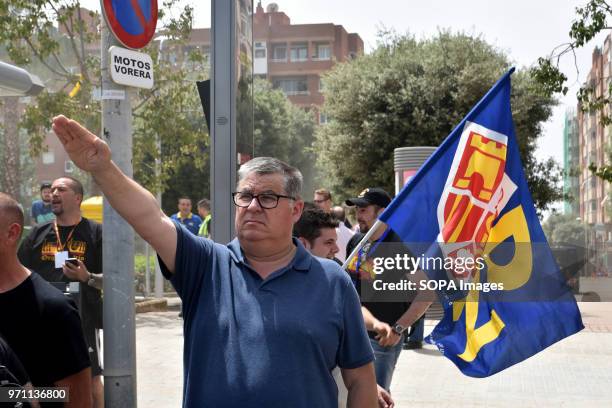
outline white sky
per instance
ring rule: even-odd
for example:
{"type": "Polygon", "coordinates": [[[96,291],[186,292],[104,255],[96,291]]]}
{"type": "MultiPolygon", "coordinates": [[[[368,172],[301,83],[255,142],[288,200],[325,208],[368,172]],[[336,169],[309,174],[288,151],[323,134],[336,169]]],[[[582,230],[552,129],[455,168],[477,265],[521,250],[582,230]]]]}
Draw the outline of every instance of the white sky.
{"type": "MultiPolygon", "coordinates": [[[[506,52],[519,68],[535,64],[538,57],[548,55],[554,47],[569,40],[568,32],[575,15],[575,7],[584,5],[588,0],[516,0],[512,1],[488,0],[432,0],[428,1],[396,0],[283,0],[277,2],[279,9],[290,17],[293,24],[321,23],[333,23],[343,25],[347,31],[359,33],[364,42],[367,52],[376,46],[376,32],[381,27],[392,28],[401,33],[409,32],[420,38],[433,36],[440,29],[449,29],[483,36],[485,40],[506,52]]],[[[561,67],[570,80],[570,91],[555,110],[552,118],[544,127],[544,134],[540,141],[537,156],[542,159],[552,156],[561,164],[563,159],[563,146],[562,137],[564,112],[569,107],[574,107],[576,103],[575,93],[585,79],[591,64],[591,54],[594,47],[603,45],[604,34],[597,38],[577,53],[578,75],[572,58],[565,58],[561,67]]],[[[211,0],[183,0],[195,9],[195,27],[210,27],[211,0]]],[[[81,0],[82,6],[99,9],[99,0],[81,0]]],[[[268,3],[263,1],[264,10],[268,3]]]]}

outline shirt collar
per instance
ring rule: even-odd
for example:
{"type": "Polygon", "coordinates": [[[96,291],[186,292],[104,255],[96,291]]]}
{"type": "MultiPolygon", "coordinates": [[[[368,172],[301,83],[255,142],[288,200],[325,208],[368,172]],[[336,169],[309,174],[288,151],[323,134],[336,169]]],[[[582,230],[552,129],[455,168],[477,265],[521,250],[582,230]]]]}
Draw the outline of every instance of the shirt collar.
{"type": "MultiPolygon", "coordinates": [[[[191,219],[193,215],[192,213],[188,213],[190,214],[185,218],[183,219],[185,219],[191,219]]],[[[179,220],[184,218],[182,218],[182,217],[180,212],[177,213],[177,217],[179,220]]]]}
{"type": "MultiPolygon", "coordinates": [[[[292,240],[297,248],[294,258],[288,265],[297,271],[302,272],[308,272],[312,262],[312,255],[308,252],[297,238],[293,237],[292,240]]],[[[246,264],[246,262],[238,238],[234,238],[228,245],[231,254],[235,261],[246,264]]]]}

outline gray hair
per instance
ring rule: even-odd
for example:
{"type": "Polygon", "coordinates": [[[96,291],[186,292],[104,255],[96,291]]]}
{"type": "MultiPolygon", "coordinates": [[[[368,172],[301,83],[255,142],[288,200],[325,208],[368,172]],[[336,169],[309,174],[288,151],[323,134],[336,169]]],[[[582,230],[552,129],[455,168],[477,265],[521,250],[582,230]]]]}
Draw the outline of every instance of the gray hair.
{"type": "Polygon", "coordinates": [[[284,188],[286,194],[292,197],[300,198],[303,181],[303,176],[299,170],[278,159],[270,157],[257,157],[241,165],[238,171],[238,184],[251,173],[254,173],[258,175],[279,174],[283,176],[285,185],[284,188]]]}

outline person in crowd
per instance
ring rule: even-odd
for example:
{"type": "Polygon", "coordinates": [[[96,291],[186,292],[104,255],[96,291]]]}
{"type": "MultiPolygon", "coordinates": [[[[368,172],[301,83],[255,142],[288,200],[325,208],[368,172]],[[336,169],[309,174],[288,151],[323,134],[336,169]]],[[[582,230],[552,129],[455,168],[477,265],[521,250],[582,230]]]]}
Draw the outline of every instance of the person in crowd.
{"type": "Polygon", "coordinates": [[[179,222],[190,232],[195,235],[198,235],[199,230],[202,223],[202,219],[197,215],[191,213],[192,206],[192,202],[189,197],[183,196],[178,199],[178,208],[179,212],[171,216],[171,219],[175,220],[179,222]]]}
{"type": "Polygon", "coordinates": [[[332,198],[331,193],[329,190],[322,188],[316,190],[314,194],[313,203],[319,208],[327,213],[330,213],[332,205],[332,198]]]}
{"type": "Polygon", "coordinates": [[[52,210],[56,217],[54,221],[36,226],[24,240],[19,249],[19,257],[23,265],[35,272],[48,282],[80,282],[80,309],[83,329],[90,356],[94,407],[103,407],[104,394],[102,376],[102,361],[100,357],[100,329],[102,328],[103,318],[101,290],[103,286],[102,273],[102,225],[81,216],[80,206],[84,195],[83,187],[79,180],[66,176],[52,181],[52,210]]]}
{"type": "Polygon", "coordinates": [[[293,226],[293,234],[312,255],[333,260],[338,250],[336,228],[338,225],[338,221],[334,219],[331,215],[319,209],[304,210],[301,217],[293,226]]]}
{"type": "Polygon", "coordinates": [[[164,276],[170,279],[183,302],[185,338],[184,361],[184,407],[212,406],[217,407],[337,407],[337,389],[331,373],[334,366],[340,366],[348,390],[348,407],[377,407],[377,402],[372,350],[366,334],[363,319],[356,319],[360,309],[358,296],[349,278],[335,262],[311,256],[299,241],[292,238],[292,227],[301,215],[303,204],[300,193],[303,178],[298,170],[274,158],[258,157],[242,165],[238,172],[239,178],[233,201],[237,208],[235,220],[236,239],[226,245],[197,237],[162,212],[153,195],[124,174],[112,161],[109,146],[78,123],[60,115],[53,120],[53,129],[73,162],[80,168],[91,173],[114,209],[157,251],[164,276]]]}
{"type": "Polygon", "coordinates": [[[51,204],[51,183],[45,182],[40,185],[40,194],[41,198],[40,200],[36,200],[32,203],[30,215],[31,215],[31,221],[32,225],[41,224],[47,222],[52,221],[55,217],[52,211],[51,204]]]}
{"type": "MultiPolygon", "coordinates": [[[[337,244],[339,249],[335,257],[342,262],[346,260],[346,246],[354,234],[354,232],[345,226],[344,223],[340,223],[336,229],[337,237],[337,244]]],[[[315,191],[313,201],[316,206],[323,211],[329,214],[332,214],[332,199],[331,192],[326,189],[322,188],[315,191]]]]}
{"type": "Polygon", "coordinates": [[[64,407],[92,407],[91,371],[87,347],[84,338],[80,318],[74,302],[44,280],[40,275],[33,273],[21,264],[17,255],[17,249],[24,226],[24,216],[22,208],[13,198],[6,194],[0,192],[0,258],[3,262],[0,266],[0,334],[18,358],[34,387],[68,387],[70,401],[65,403],[64,407]]]}
{"type": "Polygon", "coordinates": [[[332,207],[331,212],[334,216],[337,219],[342,223],[349,229],[352,229],[353,226],[347,218],[345,208],[342,206],[336,206],[332,207]]]}
{"type": "MultiPolygon", "coordinates": [[[[406,333],[406,329],[416,322],[425,312],[431,303],[431,294],[419,290],[413,302],[375,301],[363,300],[363,279],[372,279],[371,269],[372,259],[377,257],[392,258],[398,254],[402,255],[408,251],[401,244],[401,239],[389,228],[383,225],[371,236],[369,241],[349,263],[347,271],[351,274],[362,295],[362,305],[364,309],[364,318],[371,318],[385,323],[391,327],[391,331],[388,336],[383,337],[376,331],[369,330],[370,341],[376,357],[375,366],[377,383],[389,392],[394,370],[403,345],[402,339],[406,333]]],[[[357,197],[346,200],[346,206],[357,206],[357,219],[361,233],[357,234],[352,238],[347,246],[347,252],[349,256],[364,236],[374,225],[378,217],[391,202],[391,198],[385,190],[376,187],[363,190],[357,197]]],[[[413,272],[416,280],[426,279],[421,270],[413,272]]],[[[385,276],[403,274],[405,271],[387,270],[385,276]]]]}
{"type": "Polygon", "coordinates": [[[207,238],[211,238],[211,224],[212,218],[210,202],[208,199],[201,199],[197,205],[198,209],[198,213],[202,220],[198,233],[198,235],[207,238]]]}
{"type": "MultiPolygon", "coordinates": [[[[300,218],[294,225],[293,230],[293,234],[304,246],[311,254],[318,257],[339,261],[334,257],[338,250],[336,242],[336,229],[339,222],[329,214],[316,207],[309,209],[305,209],[300,218]]],[[[390,333],[390,327],[383,323],[374,321],[370,313],[366,318],[366,328],[379,332],[383,337],[390,333]]],[[[340,371],[337,367],[333,372],[335,378],[339,389],[339,407],[346,407],[347,390],[341,378],[340,371]]],[[[389,393],[377,384],[378,403],[380,408],[394,408],[394,402],[389,393]]]]}

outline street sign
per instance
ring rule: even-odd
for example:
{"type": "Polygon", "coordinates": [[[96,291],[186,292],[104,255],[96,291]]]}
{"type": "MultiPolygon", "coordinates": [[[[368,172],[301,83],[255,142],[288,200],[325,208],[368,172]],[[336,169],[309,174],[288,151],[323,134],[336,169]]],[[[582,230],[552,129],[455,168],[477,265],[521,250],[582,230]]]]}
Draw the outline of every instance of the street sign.
{"type": "Polygon", "coordinates": [[[115,83],[128,86],[150,89],[153,87],[153,61],[149,55],[115,46],[109,48],[111,78],[115,83]]]}
{"type": "Polygon", "coordinates": [[[119,42],[128,48],[137,49],[145,47],[150,41],[155,33],[158,14],[157,0],[101,0],[102,10],[107,24],[119,42]]]}

